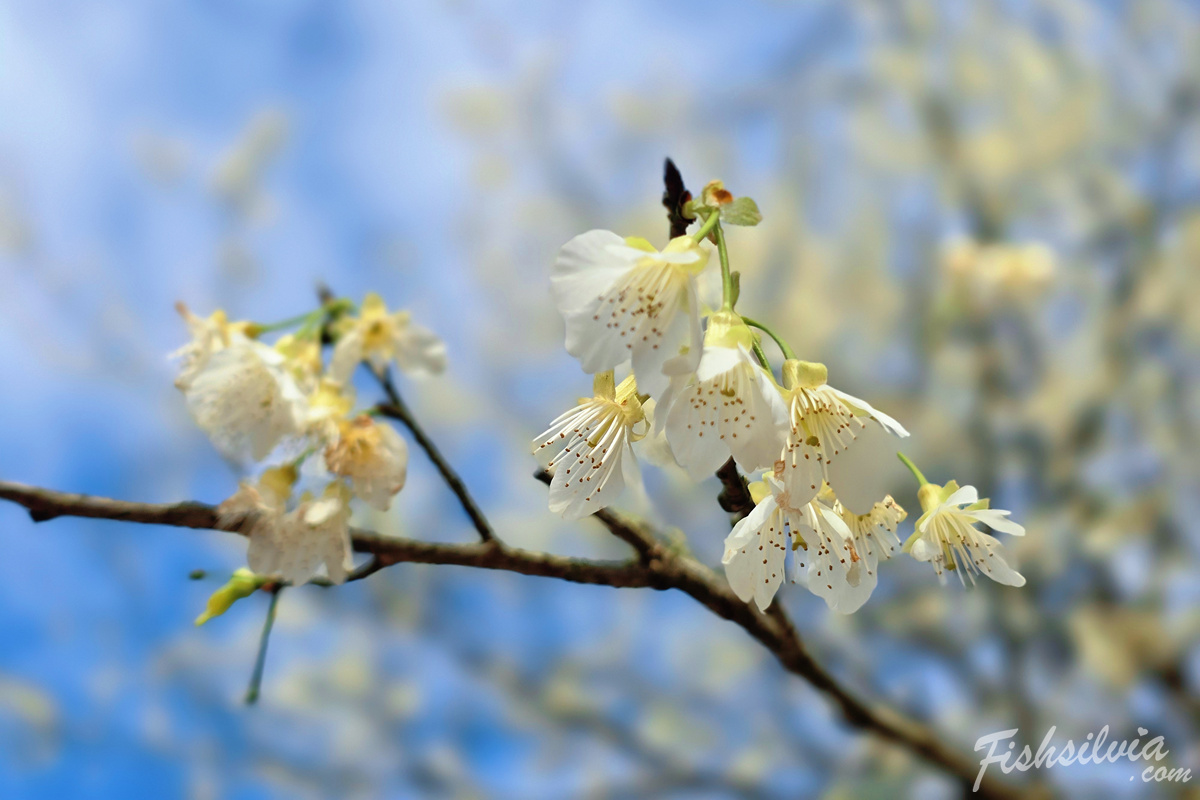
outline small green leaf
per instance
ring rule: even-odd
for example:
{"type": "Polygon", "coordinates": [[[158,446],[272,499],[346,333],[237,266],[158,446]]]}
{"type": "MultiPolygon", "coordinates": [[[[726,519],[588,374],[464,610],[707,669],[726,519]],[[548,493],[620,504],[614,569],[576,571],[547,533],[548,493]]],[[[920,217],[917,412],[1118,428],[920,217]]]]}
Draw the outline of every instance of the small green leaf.
{"type": "Polygon", "coordinates": [[[230,580],[212,594],[208,600],[205,612],[196,618],[195,625],[200,626],[211,619],[224,614],[236,601],[249,596],[259,589],[268,579],[257,575],[246,569],[240,569],[235,571],[230,580]]]}
{"type": "Polygon", "coordinates": [[[762,221],[762,216],[753,198],[743,196],[735,199],[731,202],[720,207],[721,220],[725,223],[740,226],[755,226],[762,221]]]}

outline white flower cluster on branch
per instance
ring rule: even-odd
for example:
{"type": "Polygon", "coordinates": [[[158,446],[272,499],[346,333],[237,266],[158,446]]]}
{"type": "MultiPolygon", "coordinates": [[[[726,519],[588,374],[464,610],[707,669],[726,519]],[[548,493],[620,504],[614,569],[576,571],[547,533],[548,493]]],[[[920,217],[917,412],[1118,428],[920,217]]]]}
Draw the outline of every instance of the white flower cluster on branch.
{"type": "Polygon", "coordinates": [[[231,323],[222,310],[202,319],[179,305],[193,339],[176,353],[182,365],[176,382],[194,419],[224,456],[239,462],[270,463],[255,481],[243,481],[237,492],[218,507],[222,525],[243,524],[250,538],[247,559],[252,572],[298,585],[313,579],[322,569],[335,584],[344,581],[352,567],[349,522],[354,497],[376,509],[385,511],[406,482],[408,455],[406,443],[392,427],[368,412],[354,412],[355,393],[350,380],[356,366],[364,360],[379,372],[393,362],[405,369],[433,373],[445,369],[444,345],[433,333],[411,322],[408,312],[389,313],[380,297],[368,294],[357,314],[347,301],[336,301],[300,318],[266,326],[244,321],[231,323]],[[269,345],[261,341],[262,335],[281,328],[299,328],[269,345]],[[327,367],[322,356],[322,337],[328,335],[336,342],[327,367]],[[302,482],[321,486],[318,492],[296,490],[302,482]]]}
{"type": "MultiPolygon", "coordinates": [[[[843,455],[864,436],[909,436],[901,424],[866,401],[829,386],[826,365],[799,360],[789,346],[767,326],[736,311],[741,276],[731,270],[722,224],[755,226],[762,218],[753,200],[735,197],[717,180],[680,209],[692,232],[671,239],[661,252],[645,240],[596,229],[575,237],[562,247],[551,272],[552,296],[566,324],[566,349],[594,379],[594,394],[561,415],[533,443],[533,450],[552,473],[549,511],[574,520],[610,505],[626,484],[641,482],[633,445],[647,436],[665,443],[676,462],[696,481],[711,475],[731,458],[744,474],[763,476],[749,488],[756,507],[735,525],[725,544],[726,575],[737,596],[766,610],[783,582],[790,560],[792,576],[838,612],[850,613],[862,606],[877,585],[878,564],[898,550],[897,527],[908,515],[890,496],[871,495],[872,480],[843,455]],[[702,306],[696,280],[710,265],[714,245],[724,288],[719,308],[702,306]],[[777,370],[768,360],[759,331],[773,338],[784,358],[777,370]]],[[[904,550],[935,567],[971,577],[979,572],[1011,586],[1024,583],[997,540],[974,527],[975,522],[1018,536],[1024,530],[978,500],[972,487],[930,485],[903,455],[920,482],[924,513],[904,550]]]]}

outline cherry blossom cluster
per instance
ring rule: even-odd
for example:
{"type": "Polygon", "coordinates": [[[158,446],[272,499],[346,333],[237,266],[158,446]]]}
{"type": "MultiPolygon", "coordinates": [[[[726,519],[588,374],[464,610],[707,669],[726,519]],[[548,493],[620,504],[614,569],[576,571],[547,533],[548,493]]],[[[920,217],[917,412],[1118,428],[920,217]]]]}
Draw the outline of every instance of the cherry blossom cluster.
{"type": "Polygon", "coordinates": [[[175,353],[181,366],[176,383],[194,420],[227,460],[257,468],[257,479],[242,481],[237,491],[217,508],[222,525],[241,525],[249,540],[247,562],[252,573],[299,585],[316,577],[323,566],[329,581],[342,583],[352,567],[349,522],[354,497],[383,512],[405,484],[408,458],[406,444],[396,431],[369,412],[356,411],[352,374],[364,360],[380,374],[393,362],[405,371],[439,373],[445,368],[445,348],[438,336],[412,321],[407,311],[389,312],[380,297],[371,293],[357,309],[347,301],[333,301],[307,315],[271,325],[229,320],[221,309],[201,318],[180,303],[179,307],[192,339],[175,353]],[[270,344],[263,341],[264,334],[289,330],[270,344]],[[326,365],[323,340],[335,343],[326,365]]]}
{"type": "Polygon", "coordinates": [[[753,199],[734,196],[717,180],[684,207],[692,226],[660,251],[643,239],[596,229],[574,237],[561,248],[551,272],[551,294],[565,322],[566,349],[594,379],[593,394],[553,421],[533,442],[533,451],[552,474],[548,509],[570,520],[586,516],[612,503],[625,485],[641,482],[634,445],[647,439],[662,439],[676,462],[696,481],[711,475],[731,457],[747,476],[755,508],[736,524],[726,540],[723,561],[730,585],[740,598],[766,610],[782,583],[790,559],[792,580],[803,583],[837,612],[850,613],[862,606],[876,586],[878,563],[900,549],[932,565],[941,579],[948,570],[973,579],[977,573],[1016,587],[1025,583],[998,540],[975,525],[1015,535],[1025,533],[1004,511],[990,509],[971,486],[929,484],[911,462],[902,456],[922,485],[918,495],[924,512],[903,548],[895,531],[908,514],[890,497],[863,496],[865,481],[840,457],[864,435],[908,437],[902,424],[865,401],[830,386],[825,365],[798,359],[786,342],[765,325],[736,311],[741,277],[731,269],[722,224],[755,226],[762,218],[753,199]],[[705,305],[699,286],[715,248],[721,276],[721,301],[705,305]],[[776,372],[761,344],[764,333],[774,341],[785,359],[776,372]]]}

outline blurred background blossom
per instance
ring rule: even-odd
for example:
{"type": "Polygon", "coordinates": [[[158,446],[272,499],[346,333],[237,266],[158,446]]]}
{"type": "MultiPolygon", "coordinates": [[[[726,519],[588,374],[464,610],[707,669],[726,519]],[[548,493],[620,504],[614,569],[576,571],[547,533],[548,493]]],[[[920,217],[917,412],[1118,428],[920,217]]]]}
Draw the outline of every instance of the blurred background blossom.
{"type": "MultiPolygon", "coordinates": [[[[0,2],[0,393],[0,477],[126,499],[221,501],[239,479],[188,420],[166,356],[186,338],[173,303],[269,322],[311,309],[319,281],[352,298],[374,290],[447,338],[450,368],[442,378],[405,381],[402,390],[511,544],[612,558],[624,552],[598,525],[563,523],[547,514],[527,442],[591,383],[565,352],[546,277],[557,247],[580,231],[601,226],[666,243],[660,176],[663,155],[673,156],[693,190],[713,177],[758,200],[765,222],[727,234],[747,313],[772,321],[803,357],[828,363],[835,384],[886,409],[914,432],[908,451],[932,480],[972,483],[1029,528],[1015,546],[1027,587],[940,588],[927,567],[905,558],[886,565],[873,600],[852,617],[834,616],[803,590],[780,593],[817,658],[853,687],[928,721],[967,752],[979,735],[1014,727],[1035,747],[1051,724],[1076,741],[1108,724],[1117,740],[1143,727],[1165,736],[1173,766],[1196,766],[1200,672],[1200,9],[1184,1],[618,3],[148,2],[0,2]]],[[[679,595],[581,586],[456,568],[403,565],[337,591],[307,588],[283,597],[259,707],[240,705],[267,599],[258,595],[200,630],[190,624],[217,583],[186,580],[193,567],[226,574],[243,563],[244,543],[228,537],[66,518],[35,529],[20,508],[0,505],[0,548],[9,567],[0,588],[0,796],[367,797],[387,796],[954,797],[960,788],[906,753],[852,734],[809,687],[785,674],[751,639],[679,595]]],[[[715,564],[727,529],[714,480],[694,487],[679,470],[649,468],[650,500],[624,499],[715,564]]],[[[469,540],[470,526],[418,452],[392,512],[364,515],[361,525],[434,540],[469,540]]],[[[1179,788],[1128,781],[1129,769],[1079,766],[1042,773],[1064,797],[1168,796],[1179,788]]],[[[914,510],[916,485],[886,452],[892,495],[914,510]]]]}

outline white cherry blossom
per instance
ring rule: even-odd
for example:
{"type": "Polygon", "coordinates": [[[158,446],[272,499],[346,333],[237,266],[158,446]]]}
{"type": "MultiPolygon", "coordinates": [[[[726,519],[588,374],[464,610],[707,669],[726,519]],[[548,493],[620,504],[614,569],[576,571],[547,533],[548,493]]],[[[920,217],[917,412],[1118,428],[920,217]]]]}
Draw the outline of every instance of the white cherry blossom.
{"type": "Polygon", "coordinates": [[[907,512],[888,495],[876,503],[867,514],[856,514],[844,506],[826,485],[817,498],[830,505],[835,513],[839,515],[850,532],[855,556],[847,573],[847,582],[856,589],[851,599],[865,602],[877,585],[879,560],[888,560],[900,547],[900,542],[895,533],[898,524],[907,517],[907,512]]]}
{"type": "Polygon", "coordinates": [[[335,324],[337,339],[327,376],[342,383],[346,383],[360,362],[366,360],[376,371],[383,371],[392,361],[405,372],[435,374],[443,372],[446,365],[445,344],[435,333],[411,320],[411,314],[406,311],[389,312],[381,297],[373,292],[365,297],[358,317],[345,317],[335,324]]]}
{"type": "Polygon", "coordinates": [[[566,350],[578,359],[585,372],[592,374],[611,369],[630,359],[641,392],[656,398],[667,388],[667,377],[662,374],[663,364],[690,341],[694,350],[698,347],[700,335],[699,308],[695,278],[707,264],[707,252],[686,235],[672,240],[661,253],[643,239],[625,239],[607,230],[593,230],[573,238],[563,246],[553,266],[551,281],[552,296],[566,323],[566,350]]]}
{"type": "Polygon", "coordinates": [[[975,574],[982,574],[999,583],[1017,587],[1024,586],[1025,578],[1009,564],[1010,556],[998,539],[974,527],[981,522],[996,531],[1022,537],[1026,530],[1008,518],[1010,511],[989,508],[989,500],[978,498],[976,487],[968,485],[960,487],[954,480],[942,487],[928,482],[917,492],[924,513],[917,521],[915,531],[903,548],[919,561],[931,562],[940,580],[945,581],[944,570],[957,571],[961,581],[974,580],[975,574]]]}
{"type": "Polygon", "coordinates": [[[375,509],[383,511],[389,508],[392,497],[402,489],[405,483],[408,458],[407,445],[394,428],[367,415],[361,415],[352,420],[341,419],[337,422],[338,435],[327,447],[324,454],[325,462],[330,472],[349,480],[355,494],[375,509]]]}
{"type": "Polygon", "coordinates": [[[816,496],[823,482],[829,482],[842,503],[857,513],[868,513],[879,495],[866,477],[852,472],[844,474],[837,469],[838,459],[863,431],[869,427],[901,437],[909,435],[902,425],[865,401],[834,388],[827,383],[827,369],[821,364],[790,359],[783,364],[784,396],[788,411],[788,431],[782,456],[785,466],[782,478],[795,502],[804,503],[816,496]]]}
{"type": "Polygon", "coordinates": [[[189,411],[198,425],[226,457],[240,461],[248,457],[256,461],[262,460],[286,437],[300,433],[303,426],[305,400],[291,373],[285,368],[285,357],[270,346],[248,339],[240,339],[210,354],[181,388],[189,411]]]}
{"type": "Polygon", "coordinates": [[[860,572],[854,569],[858,558],[851,533],[839,515],[821,500],[813,500],[798,507],[794,505],[783,483],[773,474],[767,474],[761,482],[751,485],[752,495],[757,502],[750,514],[740,520],[726,539],[723,561],[731,588],[745,603],[753,600],[760,610],[766,611],[783,581],[789,540],[793,551],[793,576],[826,601],[830,608],[841,613],[851,613],[859,608],[870,594],[870,588],[861,589],[860,572]]]}
{"type": "Polygon", "coordinates": [[[666,437],[678,462],[697,481],[711,474],[732,455],[746,473],[773,466],[782,448],[788,413],[773,377],[757,364],[750,352],[754,337],[748,327],[732,312],[721,311],[710,316],[698,365],[690,376],[676,376],[659,406],[665,417],[666,437]]]}
{"type": "Polygon", "coordinates": [[[582,518],[610,504],[617,496],[627,482],[638,486],[642,480],[631,444],[644,436],[648,426],[635,379],[631,375],[616,387],[610,370],[597,375],[594,382],[594,397],[580,400],[576,407],[556,418],[545,431],[532,441],[533,451],[545,468],[553,472],[549,495],[549,510],[569,520],[582,518]]]}

